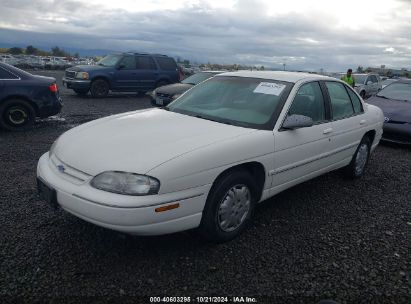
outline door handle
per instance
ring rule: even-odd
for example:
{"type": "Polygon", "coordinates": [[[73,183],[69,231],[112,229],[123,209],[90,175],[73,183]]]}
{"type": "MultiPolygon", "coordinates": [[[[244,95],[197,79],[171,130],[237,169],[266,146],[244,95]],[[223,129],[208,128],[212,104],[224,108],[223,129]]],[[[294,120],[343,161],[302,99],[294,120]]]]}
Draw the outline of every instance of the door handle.
{"type": "Polygon", "coordinates": [[[323,134],[328,134],[332,132],[334,130],[331,128],[327,128],[329,129],[325,129],[323,132],[323,134]]]}
{"type": "Polygon", "coordinates": [[[366,120],[361,120],[360,123],[360,125],[362,125],[366,123],[366,120]]]}

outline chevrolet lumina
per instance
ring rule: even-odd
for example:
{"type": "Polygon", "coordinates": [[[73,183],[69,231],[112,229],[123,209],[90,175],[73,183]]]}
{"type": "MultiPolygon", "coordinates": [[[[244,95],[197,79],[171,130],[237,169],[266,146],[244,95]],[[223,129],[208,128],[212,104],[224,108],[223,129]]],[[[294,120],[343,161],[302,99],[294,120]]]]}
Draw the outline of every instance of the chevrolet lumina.
{"type": "Polygon", "coordinates": [[[132,234],[143,235],[165,234],[195,228],[206,238],[219,242],[228,241],[244,230],[252,215],[255,205],[290,187],[330,171],[342,168],[349,177],[356,178],[363,176],[370,154],[380,142],[384,117],[380,108],[364,103],[356,92],[338,79],[304,73],[243,71],[220,74],[198,85],[178,98],[165,109],[155,108],[120,114],[96,120],[67,131],[56,140],[49,151],[40,158],[37,169],[39,194],[47,201],[82,219],[100,226],[132,234]]]}

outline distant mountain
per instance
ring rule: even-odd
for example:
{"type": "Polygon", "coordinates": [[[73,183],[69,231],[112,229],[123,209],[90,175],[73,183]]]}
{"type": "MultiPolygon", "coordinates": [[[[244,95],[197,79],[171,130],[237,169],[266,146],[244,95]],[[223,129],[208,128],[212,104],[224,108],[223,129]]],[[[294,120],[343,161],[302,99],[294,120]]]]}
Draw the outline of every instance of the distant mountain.
{"type": "Polygon", "coordinates": [[[74,35],[69,33],[65,34],[45,33],[41,33],[24,31],[5,29],[0,29],[0,48],[4,48],[19,47],[24,48],[31,44],[33,47],[46,51],[50,51],[52,47],[58,46],[61,49],[72,54],[77,53],[81,56],[99,56],[115,52],[126,51],[121,49],[116,50],[110,49],[105,49],[85,48],[88,46],[95,46],[95,38],[91,37],[74,35]]]}

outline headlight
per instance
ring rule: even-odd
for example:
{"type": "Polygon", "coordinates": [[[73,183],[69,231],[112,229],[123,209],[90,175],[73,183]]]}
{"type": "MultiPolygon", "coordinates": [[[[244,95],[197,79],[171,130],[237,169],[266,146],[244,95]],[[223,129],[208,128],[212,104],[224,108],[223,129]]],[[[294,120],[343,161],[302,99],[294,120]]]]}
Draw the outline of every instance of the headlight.
{"type": "Polygon", "coordinates": [[[89,74],[86,72],[77,72],[75,78],[77,79],[81,79],[88,80],[89,78],[89,74]]]}
{"type": "Polygon", "coordinates": [[[158,180],[154,178],[149,176],[132,173],[113,171],[108,171],[102,173],[98,175],[93,178],[90,184],[95,188],[106,191],[120,194],[129,195],[146,195],[157,194],[159,190],[160,184],[158,180]]]}

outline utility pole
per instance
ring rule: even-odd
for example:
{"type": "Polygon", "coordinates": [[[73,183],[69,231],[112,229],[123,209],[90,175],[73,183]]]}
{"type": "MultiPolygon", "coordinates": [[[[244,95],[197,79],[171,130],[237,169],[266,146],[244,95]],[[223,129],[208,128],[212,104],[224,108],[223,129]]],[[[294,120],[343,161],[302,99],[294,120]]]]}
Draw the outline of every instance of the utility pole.
{"type": "Polygon", "coordinates": [[[286,63],[283,63],[283,69],[285,72],[286,68],[286,63]]]}

